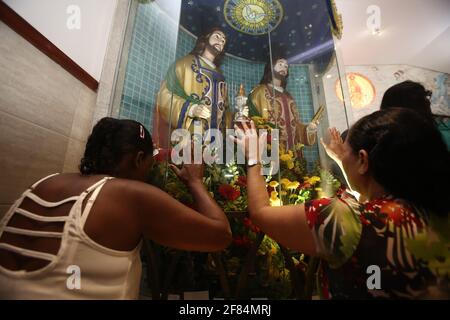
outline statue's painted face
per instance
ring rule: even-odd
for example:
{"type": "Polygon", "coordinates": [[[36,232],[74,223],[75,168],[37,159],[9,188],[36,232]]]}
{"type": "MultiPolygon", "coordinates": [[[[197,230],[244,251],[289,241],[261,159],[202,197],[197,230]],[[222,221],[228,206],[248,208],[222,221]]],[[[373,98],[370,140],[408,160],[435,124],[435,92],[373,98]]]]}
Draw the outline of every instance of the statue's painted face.
{"type": "Polygon", "coordinates": [[[226,42],[226,37],[224,33],[220,31],[214,31],[209,38],[208,43],[210,48],[214,48],[214,50],[217,54],[221,53],[224,49],[226,42]]]}
{"type": "Polygon", "coordinates": [[[286,77],[288,73],[289,65],[286,59],[278,59],[275,64],[274,67],[274,73],[283,77],[286,77]]]}

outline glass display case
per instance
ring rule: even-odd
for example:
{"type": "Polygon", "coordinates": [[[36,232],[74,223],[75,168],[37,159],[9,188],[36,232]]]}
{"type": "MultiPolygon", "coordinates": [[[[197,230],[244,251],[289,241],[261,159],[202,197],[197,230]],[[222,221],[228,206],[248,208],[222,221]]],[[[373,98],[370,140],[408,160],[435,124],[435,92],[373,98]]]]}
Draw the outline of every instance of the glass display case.
{"type": "MultiPolygon", "coordinates": [[[[245,165],[235,153],[227,131],[251,119],[255,122],[258,128],[268,130],[268,147],[270,155],[279,157],[278,166],[266,172],[267,187],[272,205],[298,204],[313,198],[333,195],[343,181],[339,179],[340,174],[330,163],[318,142],[331,125],[345,131],[352,120],[345,81],[336,47],[343,28],[333,0],[204,0],[134,1],[131,5],[112,107],[112,116],[138,120],[151,130],[155,145],[159,148],[158,162],[151,175],[154,183],[184,203],[193,206],[188,192],[169,170],[168,163],[174,161],[173,153],[183,146],[176,132],[188,133],[189,138],[200,143],[203,161],[211,164],[206,165],[205,183],[215,199],[229,215],[234,237],[232,248],[220,255],[200,256],[190,255],[192,264],[203,264],[202,275],[206,274],[213,265],[218,276],[203,286],[215,297],[237,297],[263,296],[274,298],[305,297],[311,294],[312,261],[300,253],[293,253],[261,234],[246,216],[247,207],[245,165]],[[270,294],[257,291],[266,286],[273,286],[270,294]],[[217,283],[215,290],[210,287],[217,283]]],[[[174,265],[183,261],[183,254],[170,255],[174,265]]]]}

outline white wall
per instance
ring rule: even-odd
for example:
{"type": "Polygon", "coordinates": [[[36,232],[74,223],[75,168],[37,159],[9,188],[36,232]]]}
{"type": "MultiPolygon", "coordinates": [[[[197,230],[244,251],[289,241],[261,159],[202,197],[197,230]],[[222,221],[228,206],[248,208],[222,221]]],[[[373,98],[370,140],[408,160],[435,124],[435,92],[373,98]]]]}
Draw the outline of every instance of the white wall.
{"type": "Polygon", "coordinates": [[[92,117],[96,104],[97,94],[78,80],[19,35],[0,21],[0,164],[0,219],[9,207],[28,186],[42,177],[54,172],[76,172],[91,128],[92,117]]]}
{"type": "Polygon", "coordinates": [[[4,0],[4,2],[26,20],[35,28],[92,76],[99,81],[101,73],[113,17],[117,2],[117,0],[4,0]],[[77,29],[70,30],[67,26],[67,21],[72,14],[67,13],[67,8],[71,5],[79,6],[81,15],[81,25],[79,30],[77,29]]]}
{"type": "Polygon", "coordinates": [[[342,41],[342,51],[345,65],[382,65],[405,64],[446,73],[450,73],[450,0],[336,0],[338,11],[342,14],[344,27],[342,41]],[[372,11],[367,12],[368,6],[377,6],[380,10],[380,26],[381,34],[373,35],[367,25],[375,16],[372,11]]]}

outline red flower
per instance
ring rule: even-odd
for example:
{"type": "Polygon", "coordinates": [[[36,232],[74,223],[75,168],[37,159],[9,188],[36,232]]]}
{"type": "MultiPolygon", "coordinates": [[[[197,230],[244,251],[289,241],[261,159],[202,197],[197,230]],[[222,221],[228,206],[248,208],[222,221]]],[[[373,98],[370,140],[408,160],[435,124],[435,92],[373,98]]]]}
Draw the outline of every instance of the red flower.
{"type": "Polygon", "coordinates": [[[250,241],[247,236],[239,237],[241,236],[236,236],[234,237],[233,238],[233,244],[237,246],[241,246],[248,247],[250,246],[250,241]]]}
{"type": "Polygon", "coordinates": [[[243,221],[244,226],[249,227],[251,226],[251,222],[249,218],[244,218],[243,221]]]}
{"type": "Polygon", "coordinates": [[[255,233],[259,233],[260,231],[260,229],[252,223],[250,219],[248,218],[244,218],[243,221],[244,226],[248,228],[253,232],[255,233]]]}
{"type": "Polygon", "coordinates": [[[233,237],[233,244],[237,246],[241,246],[242,244],[242,240],[238,237],[233,237]]]}
{"type": "Polygon", "coordinates": [[[240,195],[240,191],[232,187],[231,185],[227,184],[222,184],[219,188],[219,194],[224,198],[228,200],[233,201],[237,199],[240,195]]]}
{"type": "Polygon", "coordinates": [[[246,187],[247,185],[247,180],[246,176],[239,176],[236,182],[236,184],[242,187],[246,187]]]}

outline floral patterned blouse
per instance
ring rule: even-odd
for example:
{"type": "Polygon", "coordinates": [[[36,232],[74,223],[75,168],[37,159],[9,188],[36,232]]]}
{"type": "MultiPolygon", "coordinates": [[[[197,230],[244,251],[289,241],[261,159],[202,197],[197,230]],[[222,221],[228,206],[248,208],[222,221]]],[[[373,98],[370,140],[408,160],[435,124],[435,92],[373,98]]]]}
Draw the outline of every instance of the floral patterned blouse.
{"type": "Polygon", "coordinates": [[[308,224],[312,230],[317,252],[324,262],[319,273],[320,277],[321,294],[324,298],[345,299],[367,299],[376,298],[399,299],[450,299],[450,293],[450,227],[449,219],[430,216],[401,200],[388,197],[363,203],[359,203],[345,193],[335,198],[325,198],[308,202],[305,205],[308,224]]]}

